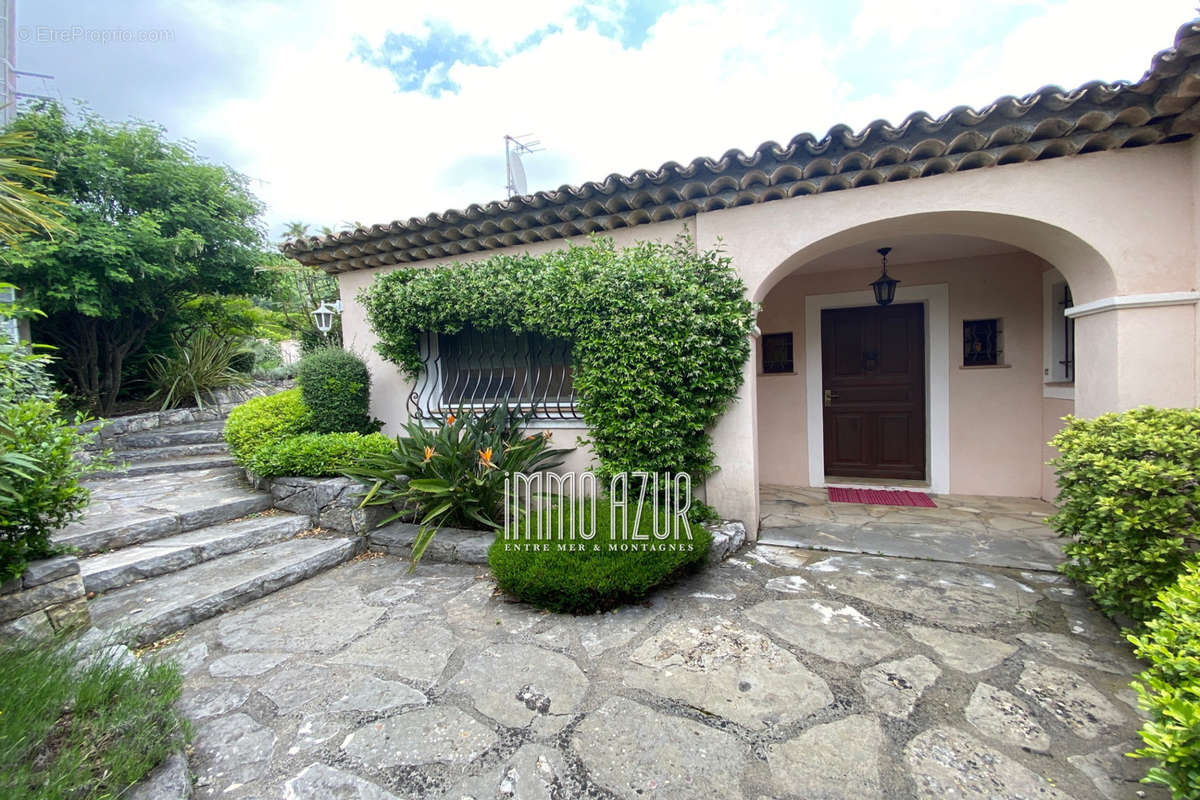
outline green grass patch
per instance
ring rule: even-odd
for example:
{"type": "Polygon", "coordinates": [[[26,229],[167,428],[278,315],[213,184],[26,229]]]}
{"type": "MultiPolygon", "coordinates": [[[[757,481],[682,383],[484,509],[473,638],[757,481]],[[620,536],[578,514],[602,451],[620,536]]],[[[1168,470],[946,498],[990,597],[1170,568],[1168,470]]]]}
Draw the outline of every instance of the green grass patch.
{"type": "Polygon", "coordinates": [[[177,665],[148,659],[131,665],[101,658],[80,668],[72,647],[56,642],[22,642],[0,650],[0,796],[8,800],[97,800],[119,797],[186,741],[190,733],[187,721],[173,708],[182,690],[183,677],[177,665]]]}
{"type": "MultiPolygon", "coordinates": [[[[583,518],[585,531],[596,533],[590,540],[571,534],[569,508],[560,527],[557,511],[539,537],[536,524],[530,529],[530,519],[512,527],[517,538],[506,538],[501,531],[489,551],[489,563],[501,589],[521,600],[558,613],[591,614],[642,600],[655,589],[694,571],[705,564],[713,537],[702,525],[691,524],[691,539],[683,532],[660,540],[653,535],[653,518],[647,507],[636,531],[645,539],[632,538],[633,510],[629,513],[630,536],[623,535],[619,512],[615,536],[611,531],[611,510],[605,498],[596,502],[594,526],[590,502],[577,506],[577,518],[583,518]]],[[[667,531],[668,514],[659,514],[659,532],[667,531]]]]}

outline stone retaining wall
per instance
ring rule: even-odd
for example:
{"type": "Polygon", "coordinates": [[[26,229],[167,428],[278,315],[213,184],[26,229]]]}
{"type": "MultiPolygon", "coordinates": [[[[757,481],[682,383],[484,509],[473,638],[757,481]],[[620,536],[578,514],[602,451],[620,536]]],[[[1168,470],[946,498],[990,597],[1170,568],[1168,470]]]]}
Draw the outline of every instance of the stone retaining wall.
{"type": "MultiPolygon", "coordinates": [[[[443,527],[437,533],[424,552],[422,559],[433,562],[453,563],[486,564],[488,551],[495,537],[491,532],[443,527]]],[[[382,552],[407,558],[411,555],[412,547],[419,530],[419,525],[406,522],[396,522],[370,533],[367,540],[368,550],[382,552]]]]}
{"type": "Polygon", "coordinates": [[[0,584],[0,641],[15,638],[22,635],[47,636],[68,628],[90,626],[90,616],[77,556],[60,556],[53,558],[32,562],[22,576],[0,584]]]}
{"type": "Polygon", "coordinates": [[[215,392],[211,403],[206,404],[203,408],[179,408],[90,421],[80,426],[80,432],[89,432],[99,428],[99,434],[88,449],[101,449],[111,446],[115,439],[125,434],[151,430],[167,426],[219,420],[225,418],[233,408],[254,397],[271,395],[293,387],[294,381],[277,382],[256,382],[246,387],[215,392]]]}
{"type": "Polygon", "coordinates": [[[359,508],[362,485],[347,478],[322,478],[288,477],[263,478],[246,471],[247,479],[255,488],[272,493],[274,507],[295,513],[309,516],[320,527],[348,534],[363,535],[370,533],[381,521],[395,513],[390,507],[377,507],[359,508]]]}

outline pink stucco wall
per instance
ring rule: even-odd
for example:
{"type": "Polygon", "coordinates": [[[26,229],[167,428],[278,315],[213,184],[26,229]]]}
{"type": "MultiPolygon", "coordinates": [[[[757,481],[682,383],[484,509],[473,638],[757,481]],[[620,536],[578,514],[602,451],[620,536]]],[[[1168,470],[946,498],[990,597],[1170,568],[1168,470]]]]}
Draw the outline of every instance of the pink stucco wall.
{"type": "Polygon", "coordinates": [[[1072,400],[1052,398],[1044,398],[1043,403],[1042,432],[1042,439],[1044,443],[1042,449],[1042,485],[1041,498],[1052,502],[1057,494],[1054,470],[1048,463],[1058,452],[1047,443],[1064,426],[1064,417],[1074,413],[1074,404],[1072,400]]]}
{"type": "MultiPolygon", "coordinates": [[[[1200,283],[1200,143],[1179,143],[989,168],[702,213],[686,221],[700,248],[722,245],[745,280],[751,300],[768,302],[760,328],[793,323],[801,343],[803,293],[858,289],[875,276],[873,270],[804,274],[813,260],[862,242],[903,234],[953,234],[1004,242],[1036,256],[964,263],[942,262],[905,266],[907,284],[948,283],[951,328],[969,314],[1004,316],[1010,369],[979,371],[950,370],[950,483],[953,491],[1040,496],[1048,491],[1043,440],[1068,401],[1048,402],[1040,395],[1040,271],[1049,263],[1070,281],[1077,305],[1161,293],[1194,293],[1200,283]],[[770,302],[790,294],[802,302],[786,309],[790,320],[770,321],[790,304],[770,302]]],[[[1142,404],[1194,406],[1200,396],[1200,305],[1183,302],[1163,307],[1110,309],[1079,319],[1074,410],[1085,417],[1142,404]]],[[[708,484],[708,498],[725,516],[757,521],[759,477],[789,483],[807,466],[803,427],[804,395],[784,377],[757,379],[755,362],[746,364],[742,392],[712,432],[720,471],[708,484]]],[[[345,273],[340,278],[347,343],[368,357],[375,378],[371,411],[394,427],[404,419],[408,382],[373,353],[374,338],[353,298],[380,270],[345,273]]],[[[615,232],[618,244],[644,238],[671,239],[684,225],[673,221],[615,232]]],[[[562,246],[560,241],[512,249],[538,253],[562,246]]],[[[579,451],[571,468],[587,466],[587,452],[579,451]]],[[[583,431],[555,430],[563,442],[583,431]]],[[[469,258],[424,262],[418,268],[469,258]]]]}

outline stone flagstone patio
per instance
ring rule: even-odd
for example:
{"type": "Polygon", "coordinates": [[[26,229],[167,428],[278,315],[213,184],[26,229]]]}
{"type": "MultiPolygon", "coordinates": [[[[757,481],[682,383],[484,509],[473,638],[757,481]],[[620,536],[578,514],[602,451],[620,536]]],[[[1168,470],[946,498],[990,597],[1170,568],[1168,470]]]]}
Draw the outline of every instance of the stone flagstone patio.
{"type": "Polygon", "coordinates": [[[853,553],[865,553],[959,563],[1053,571],[1063,558],[1060,542],[1045,520],[1056,511],[1053,505],[1037,499],[964,495],[932,495],[936,508],[886,506],[828,501],[827,489],[774,486],[762,486],[760,543],[853,553]]]}
{"type": "Polygon", "coordinates": [[[184,707],[198,730],[190,760],[199,797],[210,798],[640,798],[1025,798],[1091,800],[1166,796],[1136,780],[1148,764],[1121,756],[1136,746],[1139,721],[1128,679],[1138,668],[1114,627],[1063,579],[1053,574],[758,546],[637,606],[594,617],[562,617],[505,601],[484,570],[461,565],[422,565],[413,575],[394,557],[364,557],[193,627],[166,651],[179,656],[187,672],[184,707]]]}

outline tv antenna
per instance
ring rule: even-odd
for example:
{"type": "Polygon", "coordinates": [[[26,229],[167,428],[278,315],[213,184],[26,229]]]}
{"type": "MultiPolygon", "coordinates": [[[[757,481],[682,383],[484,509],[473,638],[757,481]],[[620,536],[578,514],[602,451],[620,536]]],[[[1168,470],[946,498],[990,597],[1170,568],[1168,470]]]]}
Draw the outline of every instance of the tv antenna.
{"type": "Polygon", "coordinates": [[[524,154],[531,154],[545,150],[540,141],[531,138],[534,134],[526,134],[518,136],[513,136],[506,134],[505,138],[507,180],[506,189],[508,199],[528,193],[525,172],[520,156],[524,154]]]}
{"type": "MultiPolygon", "coordinates": [[[[17,44],[16,9],[16,0],[0,0],[0,125],[6,125],[16,116],[19,104],[32,99],[57,100],[61,101],[61,95],[57,98],[49,93],[55,91],[51,84],[54,79],[54,75],[19,70],[15,67],[17,44]],[[40,82],[40,91],[23,91],[22,84],[29,84],[29,78],[40,82]]],[[[21,30],[22,36],[29,31],[21,30]]]]}

